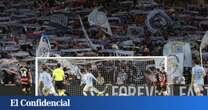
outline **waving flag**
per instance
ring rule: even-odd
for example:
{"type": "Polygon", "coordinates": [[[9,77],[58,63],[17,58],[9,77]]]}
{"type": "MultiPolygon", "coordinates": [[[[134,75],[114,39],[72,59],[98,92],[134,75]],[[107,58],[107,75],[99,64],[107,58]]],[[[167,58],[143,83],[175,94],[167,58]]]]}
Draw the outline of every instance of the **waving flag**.
{"type": "Polygon", "coordinates": [[[84,35],[88,41],[90,46],[94,45],[93,44],[91,40],[90,40],[88,35],[83,24],[81,17],[79,16],[80,21],[82,29],[84,33],[84,35]]]}
{"type": "Polygon", "coordinates": [[[200,52],[201,65],[203,66],[203,60],[202,55],[202,51],[207,45],[208,47],[208,31],[207,31],[204,36],[202,40],[201,39],[200,52]]]}
{"type": "Polygon", "coordinates": [[[159,9],[156,9],[152,11],[148,14],[146,21],[145,19],[145,22],[147,26],[149,31],[153,33],[155,33],[159,31],[161,29],[171,24],[172,24],[172,20],[171,19],[163,10],[159,9]]]}
{"type": "Polygon", "coordinates": [[[202,49],[206,47],[208,44],[208,31],[207,31],[204,36],[201,42],[200,48],[202,49]]]}
{"type": "Polygon", "coordinates": [[[110,25],[108,21],[108,19],[105,13],[97,10],[99,9],[97,8],[93,10],[88,16],[88,21],[90,25],[94,25],[97,26],[102,27],[102,30],[106,33],[112,36],[112,31],[110,25]]]}
{"type": "Polygon", "coordinates": [[[39,45],[36,51],[36,57],[49,57],[50,56],[50,52],[51,48],[50,42],[47,35],[42,35],[40,40],[39,45]]]}
{"type": "Polygon", "coordinates": [[[79,17],[82,29],[84,33],[84,35],[88,41],[89,45],[93,50],[98,50],[96,49],[100,47],[102,50],[104,47],[102,45],[94,44],[93,43],[90,39],[86,31],[81,18],[79,15],[79,17]]]}

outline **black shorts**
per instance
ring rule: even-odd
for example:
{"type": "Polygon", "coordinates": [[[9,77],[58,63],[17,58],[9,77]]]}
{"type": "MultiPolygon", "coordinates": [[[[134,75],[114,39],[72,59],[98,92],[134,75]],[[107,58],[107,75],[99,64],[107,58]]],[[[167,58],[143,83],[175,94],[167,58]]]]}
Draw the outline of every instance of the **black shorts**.
{"type": "Polygon", "coordinates": [[[30,88],[32,86],[29,84],[22,84],[22,88],[30,88]]]}
{"type": "Polygon", "coordinates": [[[64,83],[63,81],[55,81],[55,88],[58,89],[64,89],[65,88],[64,83]]]}
{"type": "Polygon", "coordinates": [[[22,87],[22,91],[25,93],[23,94],[27,94],[27,95],[31,94],[31,84],[22,84],[21,87],[22,87]],[[24,89],[24,91],[23,90],[24,89]]]}
{"type": "Polygon", "coordinates": [[[158,91],[161,92],[166,91],[167,90],[167,86],[166,85],[160,86],[162,85],[158,85],[157,88],[158,91]]]}

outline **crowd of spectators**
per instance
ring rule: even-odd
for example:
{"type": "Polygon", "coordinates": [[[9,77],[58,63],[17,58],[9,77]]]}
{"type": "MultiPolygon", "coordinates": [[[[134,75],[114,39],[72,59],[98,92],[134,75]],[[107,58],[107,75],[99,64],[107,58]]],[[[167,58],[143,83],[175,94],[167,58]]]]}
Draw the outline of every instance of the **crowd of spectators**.
{"type": "MultiPolygon", "coordinates": [[[[204,34],[208,29],[208,4],[194,5],[189,4],[185,5],[177,5],[177,2],[171,5],[167,5],[161,2],[150,0],[76,0],[10,0],[0,0],[0,61],[1,75],[4,74],[4,78],[1,78],[3,83],[8,83],[3,79],[11,79],[6,77],[12,77],[13,80],[8,82],[15,83],[16,78],[8,71],[11,71],[20,61],[28,62],[31,67],[33,76],[35,74],[34,67],[34,59],[36,50],[38,46],[41,35],[44,34],[48,35],[51,45],[51,54],[58,54],[61,56],[115,56],[117,52],[125,55],[130,52],[135,56],[162,56],[163,46],[169,41],[174,40],[188,42],[191,44],[193,58],[199,58],[199,45],[204,34]],[[164,29],[161,30],[156,33],[151,33],[145,24],[145,20],[149,12],[159,8],[164,10],[172,20],[173,24],[164,29]],[[87,20],[87,16],[94,8],[102,5],[102,11],[107,14],[113,35],[111,36],[100,30],[99,27],[94,26],[90,26],[87,20]],[[89,46],[88,42],[83,33],[79,20],[78,15],[80,15],[84,23],[84,25],[90,38],[94,44],[102,45],[105,49],[92,50],[89,46]]],[[[116,78],[107,78],[111,81],[117,81],[118,85],[126,82],[122,80],[128,79],[125,69],[121,69],[116,78]]],[[[203,49],[204,65],[208,64],[208,54],[206,53],[208,49],[203,49]]],[[[112,67],[106,67],[106,74],[110,73],[112,67]]]]}

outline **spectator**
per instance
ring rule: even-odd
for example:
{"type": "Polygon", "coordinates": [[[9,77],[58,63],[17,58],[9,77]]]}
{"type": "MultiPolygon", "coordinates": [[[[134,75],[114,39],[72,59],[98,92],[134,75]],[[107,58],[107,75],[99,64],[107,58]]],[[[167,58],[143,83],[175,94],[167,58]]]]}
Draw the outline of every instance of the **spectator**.
{"type": "Polygon", "coordinates": [[[16,77],[17,79],[17,73],[13,70],[3,70],[3,74],[4,76],[3,81],[4,85],[14,85],[12,86],[16,85],[17,81],[16,77]]]}
{"type": "Polygon", "coordinates": [[[101,73],[98,73],[97,81],[100,82],[95,84],[97,85],[103,85],[105,82],[104,78],[101,76],[101,73]]]}
{"type": "Polygon", "coordinates": [[[118,73],[117,80],[117,84],[120,85],[126,84],[126,83],[128,76],[126,72],[125,73],[124,69],[121,69],[121,72],[118,73]]]}

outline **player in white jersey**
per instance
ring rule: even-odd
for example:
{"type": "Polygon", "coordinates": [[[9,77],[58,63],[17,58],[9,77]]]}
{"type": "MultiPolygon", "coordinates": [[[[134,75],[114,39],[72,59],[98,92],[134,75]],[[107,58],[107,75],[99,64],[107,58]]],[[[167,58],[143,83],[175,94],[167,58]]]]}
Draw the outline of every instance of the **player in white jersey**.
{"type": "Polygon", "coordinates": [[[195,65],[192,69],[192,83],[191,81],[193,88],[194,86],[194,90],[197,96],[201,96],[204,94],[200,93],[203,91],[204,82],[204,78],[206,74],[204,69],[201,65],[200,67],[200,63],[197,59],[195,62],[195,65]]]}
{"type": "Polygon", "coordinates": [[[57,96],[57,94],[54,87],[53,82],[53,80],[50,74],[50,73],[47,72],[47,68],[46,65],[43,65],[42,67],[43,71],[44,72],[40,73],[39,82],[39,87],[44,96],[52,95],[57,96]],[[40,86],[41,84],[42,86],[40,86]],[[42,87],[42,89],[40,88],[42,87]]]}
{"type": "Polygon", "coordinates": [[[86,96],[87,96],[87,92],[90,92],[91,96],[94,96],[94,92],[97,92],[97,89],[93,86],[93,82],[94,80],[97,81],[97,80],[92,73],[91,73],[87,71],[85,71],[83,75],[82,73],[82,80],[81,85],[84,84],[85,84],[84,88],[83,89],[83,95],[86,96]]]}
{"type": "Polygon", "coordinates": [[[102,94],[100,91],[93,86],[94,81],[96,81],[98,84],[99,82],[95,77],[90,71],[84,70],[82,68],[81,73],[81,79],[82,77],[81,81],[81,85],[85,84],[84,88],[83,89],[83,95],[86,96],[87,96],[88,91],[91,95],[92,96],[96,95],[94,93],[98,94],[98,95],[102,94]]]}

